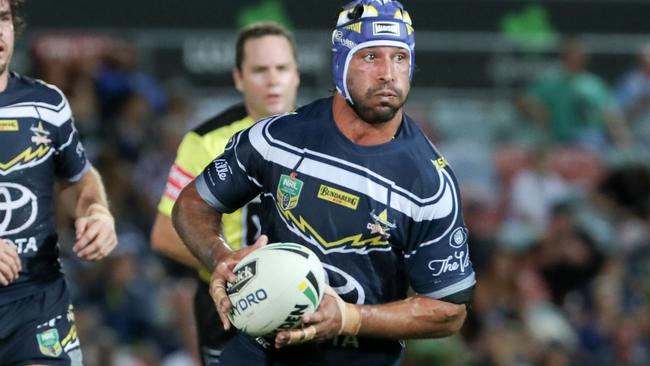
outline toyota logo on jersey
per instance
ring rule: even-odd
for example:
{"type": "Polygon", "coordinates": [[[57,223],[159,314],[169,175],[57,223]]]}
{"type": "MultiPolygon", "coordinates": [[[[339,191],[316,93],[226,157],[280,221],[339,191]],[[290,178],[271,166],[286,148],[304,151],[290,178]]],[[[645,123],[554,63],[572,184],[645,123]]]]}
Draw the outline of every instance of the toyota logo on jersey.
{"type": "Polygon", "coordinates": [[[0,237],[20,233],[34,223],[38,210],[36,196],[30,190],[23,186],[18,184],[5,182],[0,182],[0,237]]]}

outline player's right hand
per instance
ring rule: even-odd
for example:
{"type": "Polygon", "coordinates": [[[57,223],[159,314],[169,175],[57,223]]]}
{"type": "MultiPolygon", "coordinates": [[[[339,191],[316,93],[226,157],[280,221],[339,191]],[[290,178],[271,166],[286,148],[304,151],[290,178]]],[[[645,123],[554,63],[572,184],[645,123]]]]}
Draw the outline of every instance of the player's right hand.
{"type": "Polygon", "coordinates": [[[21,261],[16,247],[2,239],[0,239],[0,285],[6,286],[17,279],[20,271],[22,268],[21,261]]]}
{"type": "Polygon", "coordinates": [[[251,252],[264,246],[268,243],[268,237],[265,235],[261,235],[252,246],[248,246],[236,251],[231,252],[223,257],[216,263],[215,268],[211,276],[210,287],[210,292],[225,330],[230,330],[230,322],[227,316],[231,309],[232,305],[226,291],[226,282],[233,283],[237,281],[237,277],[233,271],[238,262],[251,252]]]}

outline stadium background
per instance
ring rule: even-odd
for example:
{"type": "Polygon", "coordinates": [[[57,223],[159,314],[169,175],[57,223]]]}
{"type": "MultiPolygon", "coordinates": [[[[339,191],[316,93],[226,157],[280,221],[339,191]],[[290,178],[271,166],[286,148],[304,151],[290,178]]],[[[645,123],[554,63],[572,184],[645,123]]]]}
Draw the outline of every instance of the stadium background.
{"type": "MultiPolygon", "coordinates": [[[[442,1],[404,0],[417,28],[417,68],[407,109],[453,165],[463,187],[465,218],[472,234],[471,253],[479,280],[475,310],[461,335],[442,340],[409,342],[407,365],[647,365],[650,359],[650,252],[649,239],[650,158],[650,75],[633,115],[619,104],[628,73],[637,67],[639,51],[650,42],[650,2],[626,0],[485,1],[455,0],[442,1]],[[588,70],[602,79],[609,88],[607,108],[621,116],[633,132],[633,141],[620,145],[592,145],[548,139],[521,109],[532,81],[559,64],[558,52],[563,36],[576,35],[591,56],[588,70]]],[[[152,254],[148,239],[156,205],[182,133],[211,114],[238,100],[231,80],[236,30],[255,20],[277,20],[296,32],[302,80],[299,105],[331,93],[329,37],[340,1],[298,0],[185,1],[151,0],[102,2],[77,0],[29,1],[26,5],[28,27],[18,39],[12,69],[56,84],[67,94],[91,158],[103,174],[118,224],[120,247],[105,263],[88,264],[77,261],[69,250],[73,237],[70,222],[60,215],[64,262],[74,292],[79,329],[87,365],[192,365],[191,320],[192,272],[152,254]]]]}

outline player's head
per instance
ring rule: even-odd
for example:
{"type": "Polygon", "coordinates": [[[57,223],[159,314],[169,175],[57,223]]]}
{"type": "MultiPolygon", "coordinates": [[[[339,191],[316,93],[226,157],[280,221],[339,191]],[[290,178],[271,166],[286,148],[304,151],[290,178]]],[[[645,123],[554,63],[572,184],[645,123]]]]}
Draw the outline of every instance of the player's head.
{"type": "Polygon", "coordinates": [[[344,97],[361,118],[371,123],[388,121],[404,103],[408,94],[413,71],[415,38],[410,16],[399,1],[385,0],[356,0],[344,6],[339,14],[336,27],[332,34],[333,54],[332,62],[333,76],[337,91],[344,97]],[[375,98],[375,102],[368,106],[368,100],[375,98]]]}
{"type": "Polygon", "coordinates": [[[348,67],[353,54],[364,48],[380,46],[388,46],[402,48],[408,51],[410,55],[410,78],[412,74],[414,57],[415,35],[410,16],[401,3],[391,0],[356,0],[343,7],[338,16],[336,27],[332,35],[332,64],[334,81],[338,92],[350,102],[347,86],[348,67]]]}
{"type": "Polygon", "coordinates": [[[256,23],[245,28],[240,32],[236,42],[236,63],[233,75],[236,87],[243,95],[248,113],[256,120],[270,115],[287,112],[294,108],[298,85],[300,81],[293,35],[279,24],[268,22],[262,23],[256,23]]]}
{"type": "Polygon", "coordinates": [[[14,42],[15,38],[15,33],[21,30],[23,23],[23,19],[20,14],[22,9],[23,0],[0,0],[0,75],[4,75],[7,73],[9,64],[13,55],[14,42]]]}

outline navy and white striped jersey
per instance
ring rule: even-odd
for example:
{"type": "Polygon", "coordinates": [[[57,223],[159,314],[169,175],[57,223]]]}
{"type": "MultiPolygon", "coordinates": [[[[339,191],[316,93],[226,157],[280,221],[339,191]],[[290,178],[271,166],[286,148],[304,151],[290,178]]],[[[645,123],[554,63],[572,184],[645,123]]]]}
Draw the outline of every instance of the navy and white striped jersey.
{"type": "MultiPolygon", "coordinates": [[[[262,199],[262,231],[269,236],[270,242],[295,242],[305,245],[318,254],[327,272],[329,283],[346,302],[361,304],[379,304],[404,299],[410,286],[418,293],[438,300],[473,287],[476,279],[468,255],[467,231],[462,218],[459,188],[451,168],[411,119],[406,115],[394,140],[381,145],[362,146],[352,143],[335,126],[332,111],[332,98],[317,101],[291,113],[269,118],[234,136],[223,154],[211,163],[196,180],[197,191],[208,204],[222,212],[231,212],[260,194],[262,199]]],[[[401,349],[399,342],[366,339],[359,337],[354,349],[373,348],[398,355],[401,349]]]]}
{"type": "Polygon", "coordinates": [[[54,183],[57,178],[69,182],[76,182],[90,167],[73,122],[70,108],[64,96],[56,87],[10,72],[7,88],[0,95],[0,172],[0,238],[16,245],[22,262],[22,269],[17,280],[6,287],[0,287],[0,304],[7,303],[41,290],[46,283],[61,277],[60,265],[58,259],[58,241],[53,216],[54,183]]]}

